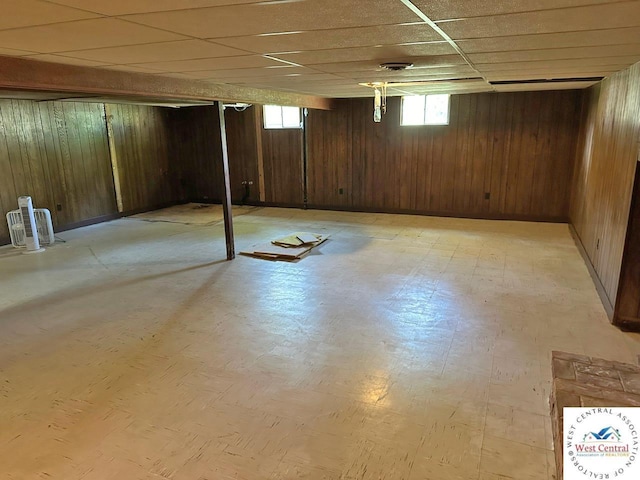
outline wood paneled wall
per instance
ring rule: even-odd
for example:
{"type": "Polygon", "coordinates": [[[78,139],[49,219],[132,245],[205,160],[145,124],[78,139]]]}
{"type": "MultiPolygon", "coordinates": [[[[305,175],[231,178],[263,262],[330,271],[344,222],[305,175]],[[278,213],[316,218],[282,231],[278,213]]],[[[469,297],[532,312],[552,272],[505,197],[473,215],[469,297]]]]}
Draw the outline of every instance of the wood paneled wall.
{"type": "MultiPolygon", "coordinates": [[[[36,207],[50,209],[55,226],[69,226],[89,219],[117,213],[103,106],[99,104],[49,102],[37,102],[22,100],[0,100],[0,205],[3,215],[8,211],[17,209],[17,197],[21,195],[31,195],[36,207]]],[[[9,234],[3,217],[0,221],[0,243],[7,243],[9,234]]]]}
{"type": "Polygon", "coordinates": [[[115,104],[107,106],[117,161],[124,212],[137,211],[183,201],[186,197],[180,153],[175,151],[174,144],[175,136],[172,120],[179,112],[172,109],[146,106],[115,104]]]}
{"type": "Polygon", "coordinates": [[[429,213],[494,218],[516,218],[566,220],[568,215],[570,184],[579,125],[580,91],[514,93],[457,95],[451,97],[450,125],[400,127],[400,98],[391,98],[382,124],[373,123],[373,105],[370,99],[341,100],[334,111],[310,111],[308,123],[309,151],[308,162],[309,202],[311,206],[429,213]]]}
{"type": "MultiPolygon", "coordinates": [[[[0,207],[3,214],[17,208],[17,195],[32,195],[36,207],[48,208],[51,212],[56,229],[103,218],[111,218],[118,215],[105,112],[105,108],[109,115],[124,212],[148,210],[193,199],[218,199],[222,177],[220,165],[220,134],[216,108],[212,106],[176,109],[129,105],[110,105],[64,102],[38,102],[23,100],[0,100],[0,207]]],[[[8,243],[9,237],[6,223],[3,218],[0,222],[0,244],[8,243]]]]}
{"type": "Polygon", "coordinates": [[[221,163],[220,130],[217,106],[210,106],[182,108],[170,111],[172,140],[172,158],[180,167],[180,181],[186,200],[193,200],[221,201],[222,196],[222,185],[223,179],[221,163]]]}
{"type": "Polygon", "coordinates": [[[584,121],[581,133],[574,177],[570,219],[603,286],[609,301],[615,306],[616,301],[629,215],[640,135],[640,63],[616,74],[590,89],[584,103],[582,116],[584,121]]]}
{"type": "Polygon", "coordinates": [[[304,202],[302,148],[302,129],[262,129],[263,159],[265,183],[265,201],[271,203],[302,206],[304,202]]]}
{"type": "Polygon", "coordinates": [[[235,203],[240,203],[245,196],[245,187],[242,182],[252,182],[249,189],[249,195],[245,201],[260,202],[259,187],[259,174],[257,150],[258,146],[258,132],[255,125],[256,113],[260,115],[262,108],[258,106],[253,106],[243,111],[237,111],[232,108],[225,109],[225,118],[230,168],[230,179],[232,198],[235,203]]]}
{"type": "MultiPolygon", "coordinates": [[[[248,203],[260,203],[260,175],[259,162],[261,162],[264,175],[264,203],[288,206],[303,206],[304,200],[303,186],[302,129],[263,129],[262,106],[257,105],[240,112],[228,107],[225,114],[229,159],[232,199],[234,203],[240,203],[245,195],[243,181],[252,181],[248,203]]],[[[222,193],[219,179],[222,174],[221,170],[215,170],[208,179],[209,189],[198,189],[194,198],[201,200],[211,199],[221,201],[222,193]],[[218,182],[213,181],[217,174],[218,182]]],[[[215,164],[218,169],[221,162],[217,158],[215,164]]],[[[190,109],[196,111],[202,107],[190,109]]]]}
{"type": "Polygon", "coordinates": [[[620,277],[620,281],[615,310],[615,322],[627,327],[632,327],[636,330],[640,329],[640,169],[636,168],[635,178],[627,234],[620,277]]]}

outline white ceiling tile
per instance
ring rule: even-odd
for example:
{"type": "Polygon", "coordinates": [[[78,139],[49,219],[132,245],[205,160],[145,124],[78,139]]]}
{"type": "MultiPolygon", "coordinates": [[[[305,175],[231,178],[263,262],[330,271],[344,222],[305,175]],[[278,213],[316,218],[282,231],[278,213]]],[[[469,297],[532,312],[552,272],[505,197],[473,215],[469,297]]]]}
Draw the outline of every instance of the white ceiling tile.
{"type": "Polygon", "coordinates": [[[406,61],[411,62],[413,58],[418,57],[449,55],[457,55],[456,50],[447,42],[413,45],[395,45],[379,47],[364,47],[309,51],[274,55],[278,58],[300,64],[309,65],[326,63],[372,61],[379,63],[387,61],[406,61]]]}
{"type": "Polygon", "coordinates": [[[137,66],[129,65],[109,65],[103,68],[110,70],[124,71],[138,73],[143,73],[159,75],[158,70],[154,70],[137,66]]]}
{"type": "Polygon", "coordinates": [[[44,1],[36,0],[3,0],[1,4],[0,25],[0,30],[55,23],[86,19],[100,17],[97,14],[49,3],[44,1]]]}
{"type": "Polygon", "coordinates": [[[488,0],[412,0],[415,5],[432,20],[456,19],[472,17],[491,16],[513,13],[547,10],[570,7],[576,7],[597,4],[604,4],[613,3],[620,0],[517,0],[502,1],[488,0]]]}
{"type": "MultiPolygon", "coordinates": [[[[439,27],[452,36],[479,69],[474,71],[439,35],[398,0],[175,0],[5,0],[0,18],[0,55],[25,56],[40,60],[175,77],[332,96],[371,96],[370,89],[359,87],[356,83],[373,81],[442,80],[435,85],[410,87],[411,92],[451,88],[460,93],[491,89],[484,81],[450,82],[445,80],[484,77],[493,81],[606,76],[640,60],[640,1],[588,0],[495,1],[485,0],[414,0],[431,18],[439,21],[439,27]],[[399,73],[381,70],[378,65],[384,61],[411,61],[416,67],[399,73]],[[261,55],[265,54],[303,66],[288,65],[261,55]],[[104,14],[122,18],[99,18],[104,14]]],[[[395,88],[394,93],[409,91],[395,88]]]]}
{"type": "Polygon", "coordinates": [[[615,72],[618,68],[602,67],[594,67],[581,69],[571,70],[559,67],[560,68],[535,69],[531,70],[525,69],[515,71],[513,70],[496,71],[486,72],[485,77],[489,81],[529,80],[545,79],[547,80],[569,78],[583,78],[606,77],[615,72]]]}
{"type": "Polygon", "coordinates": [[[560,48],[540,50],[510,51],[473,54],[469,55],[470,60],[475,64],[495,63],[521,62],[555,60],[566,60],[596,58],[635,57],[640,61],[640,43],[636,45],[624,45],[593,47],[567,48],[560,48]]]}
{"type": "Polygon", "coordinates": [[[284,86],[290,85],[292,88],[304,84],[327,84],[334,83],[353,84],[355,83],[351,80],[329,74],[315,73],[295,73],[286,75],[258,76],[242,76],[242,70],[238,70],[238,76],[228,76],[221,77],[214,74],[206,78],[210,80],[217,78],[223,80],[227,83],[235,83],[244,84],[248,83],[263,84],[278,84],[284,86]]]}
{"type": "Polygon", "coordinates": [[[142,63],[136,65],[145,68],[154,69],[163,72],[183,72],[213,70],[236,69],[264,67],[287,68],[287,65],[268,58],[256,55],[247,55],[247,56],[200,59],[190,60],[142,63]]]}
{"type": "Polygon", "coordinates": [[[240,68],[232,69],[210,70],[203,70],[188,72],[183,72],[195,78],[208,79],[218,79],[241,78],[246,79],[250,78],[279,77],[292,74],[301,73],[319,73],[307,68],[290,66],[286,66],[275,68],[260,67],[258,68],[240,68]]]}
{"type": "Polygon", "coordinates": [[[168,41],[183,39],[183,36],[111,18],[94,19],[0,31],[0,47],[28,50],[40,53],[51,53],[83,49],[168,41]]]}
{"type": "Polygon", "coordinates": [[[492,52],[501,52],[521,50],[535,50],[551,48],[590,47],[612,45],[636,45],[640,43],[640,27],[629,27],[625,28],[543,34],[519,35],[500,37],[491,37],[469,40],[457,40],[456,43],[466,54],[492,52]]]}
{"type": "Polygon", "coordinates": [[[218,43],[258,53],[271,53],[297,51],[303,51],[340,48],[347,48],[420,42],[441,41],[442,37],[426,24],[405,24],[347,28],[327,30],[299,31],[284,35],[257,35],[223,38],[215,39],[218,43]]]}
{"type": "Polygon", "coordinates": [[[0,55],[19,57],[21,56],[32,55],[36,54],[38,52],[33,52],[22,50],[9,49],[5,48],[0,48],[0,55]]]}
{"type": "Polygon", "coordinates": [[[507,85],[495,85],[494,87],[497,92],[507,92],[530,91],[555,90],[582,89],[595,85],[596,82],[563,82],[561,83],[555,82],[549,83],[531,83],[507,85]]]}
{"type": "Polygon", "coordinates": [[[170,61],[245,55],[247,53],[240,50],[216,44],[202,40],[183,40],[179,41],[155,43],[75,51],[64,52],[65,56],[105,62],[116,64],[126,64],[170,61]]]}
{"type": "Polygon", "coordinates": [[[538,69],[561,68],[569,70],[576,69],[584,69],[584,67],[605,67],[612,66],[617,67],[621,65],[630,65],[636,57],[613,57],[611,58],[595,58],[583,59],[555,60],[520,62],[493,63],[485,64],[475,64],[475,67],[481,72],[488,72],[502,70],[516,70],[538,69]]]}
{"type": "Polygon", "coordinates": [[[417,95],[436,94],[450,94],[473,93],[490,92],[495,90],[492,86],[484,82],[475,82],[471,83],[461,82],[440,82],[436,84],[409,86],[402,86],[395,88],[390,88],[388,92],[391,96],[417,95]]]}
{"type": "Polygon", "coordinates": [[[72,65],[93,67],[109,65],[108,63],[102,62],[97,62],[89,60],[71,58],[57,55],[53,54],[38,54],[25,57],[29,59],[57,63],[72,65]]]}
{"type": "Polygon", "coordinates": [[[544,33],[550,33],[633,27],[640,26],[640,1],[631,1],[600,5],[594,5],[586,7],[559,9],[495,16],[488,16],[441,22],[437,25],[444,30],[453,40],[544,33]]]}
{"type": "Polygon", "coordinates": [[[111,0],[107,1],[101,0],[48,0],[54,3],[74,7],[111,16],[116,16],[130,14],[166,11],[228,5],[255,3],[257,0],[111,0]]]}
{"type": "Polygon", "coordinates": [[[124,17],[131,21],[200,38],[216,38],[296,31],[317,30],[415,22],[420,19],[401,3],[384,0],[325,0],[321,1],[306,0],[295,2],[281,2],[263,3],[185,10],[150,14],[132,15],[124,17]]]}
{"type": "MultiPolygon", "coordinates": [[[[477,76],[477,72],[466,64],[435,68],[412,68],[401,71],[391,71],[378,69],[374,72],[377,76],[386,78],[389,77],[410,77],[423,76],[427,77],[445,75],[455,75],[457,79],[462,76],[468,77],[471,76],[477,76]]],[[[355,71],[341,72],[338,75],[351,78],[362,78],[372,74],[372,70],[353,70],[355,71]]]]}
{"type": "MultiPolygon", "coordinates": [[[[380,68],[378,61],[361,61],[359,62],[344,62],[336,63],[316,64],[312,67],[317,70],[329,73],[334,73],[354,71],[363,71],[370,70],[372,74],[380,71],[385,72],[385,70],[380,68]]],[[[462,65],[466,65],[466,62],[458,55],[442,55],[444,56],[423,57],[419,57],[411,59],[414,64],[413,70],[421,68],[428,69],[462,65]]]]}

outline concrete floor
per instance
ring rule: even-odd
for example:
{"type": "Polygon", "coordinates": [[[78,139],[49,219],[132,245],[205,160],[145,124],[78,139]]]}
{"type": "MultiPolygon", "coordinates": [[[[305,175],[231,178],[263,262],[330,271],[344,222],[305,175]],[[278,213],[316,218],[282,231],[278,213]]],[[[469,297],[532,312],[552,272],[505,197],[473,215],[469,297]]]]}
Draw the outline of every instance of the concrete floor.
{"type": "Polygon", "coordinates": [[[17,255],[9,248],[0,249],[0,479],[7,479],[315,479],[445,479],[520,480],[554,478],[548,405],[551,350],[558,349],[633,363],[640,350],[640,337],[610,327],[585,266],[565,225],[521,223],[260,208],[236,218],[237,250],[296,230],[330,233],[332,238],[299,263],[273,262],[244,257],[224,263],[223,227],[124,219],[60,234],[65,241],[38,255],[17,255]]]}

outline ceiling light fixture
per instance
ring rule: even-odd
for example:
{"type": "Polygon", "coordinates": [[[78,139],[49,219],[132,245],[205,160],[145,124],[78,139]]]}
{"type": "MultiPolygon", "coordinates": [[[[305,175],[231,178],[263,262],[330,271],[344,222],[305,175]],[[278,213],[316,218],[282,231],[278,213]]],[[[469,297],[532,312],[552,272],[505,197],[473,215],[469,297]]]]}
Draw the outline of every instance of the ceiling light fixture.
{"type": "Polygon", "coordinates": [[[371,83],[362,83],[358,85],[370,87],[374,89],[374,111],[373,118],[375,123],[381,123],[382,115],[386,113],[387,105],[387,82],[373,82],[371,83]]]}
{"type": "Polygon", "coordinates": [[[380,64],[380,68],[382,68],[391,71],[402,71],[407,69],[413,67],[413,63],[407,62],[387,62],[380,64]]]}

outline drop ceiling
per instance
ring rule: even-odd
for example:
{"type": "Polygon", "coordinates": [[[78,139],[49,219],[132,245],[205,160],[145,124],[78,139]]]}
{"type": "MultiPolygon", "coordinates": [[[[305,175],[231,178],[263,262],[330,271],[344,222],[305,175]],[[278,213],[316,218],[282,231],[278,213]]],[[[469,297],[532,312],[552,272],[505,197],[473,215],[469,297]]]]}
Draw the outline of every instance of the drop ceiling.
{"type": "Polygon", "coordinates": [[[125,71],[329,97],[371,96],[371,89],[357,84],[365,82],[404,82],[402,87],[388,89],[391,95],[448,91],[452,93],[580,88],[592,85],[596,77],[606,77],[640,60],[640,1],[582,0],[502,1],[474,0],[275,0],[4,0],[0,20],[0,54],[53,62],[125,71]],[[378,66],[387,60],[412,62],[414,67],[402,72],[386,72],[378,66]],[[430,82],[412,87],[405,82],[430,82]],[[555,80],[522,83],[528,80],[555,80]]]}

